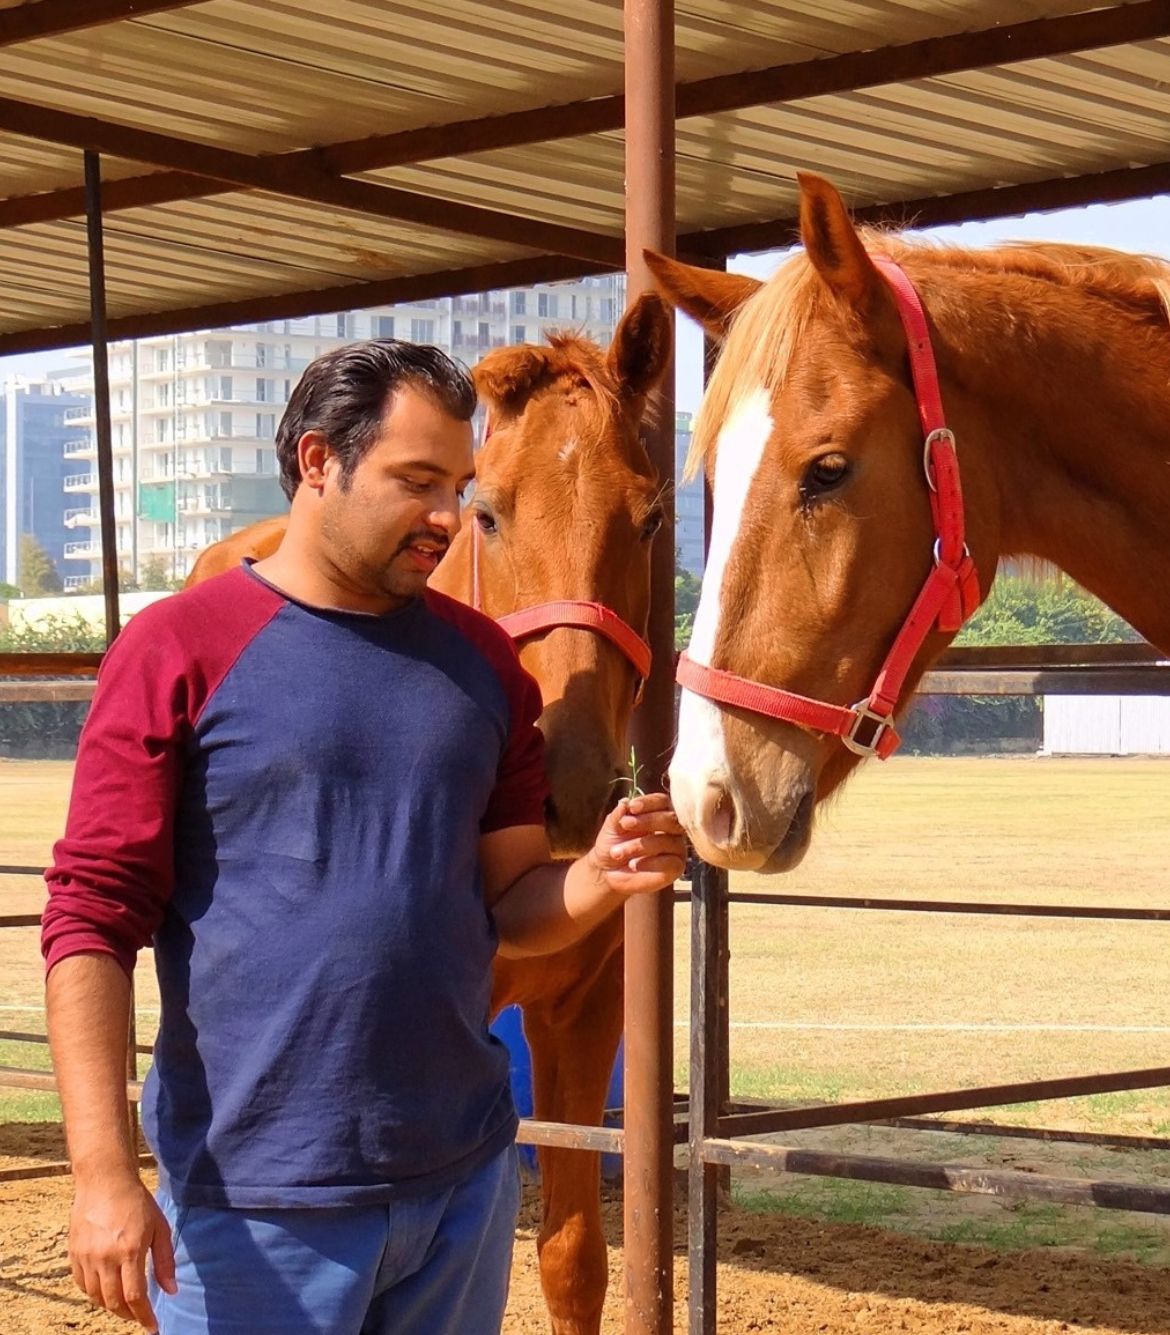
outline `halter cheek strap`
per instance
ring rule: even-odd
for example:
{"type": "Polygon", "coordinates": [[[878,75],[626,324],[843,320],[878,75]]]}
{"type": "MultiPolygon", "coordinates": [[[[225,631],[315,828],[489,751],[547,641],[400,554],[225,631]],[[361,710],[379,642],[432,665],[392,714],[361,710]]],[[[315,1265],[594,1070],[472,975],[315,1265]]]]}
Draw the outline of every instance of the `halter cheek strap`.
{"type": "MultiPolygon", "coordinates": [[[[560,628],[588,630],[599,635],[617,648],[635,670],[635,705],[640,703],[652,663],[652,655],[649,645],[623,618],[601,603],[581,600],[558,600],[531,606],[496,618],[498,624],[517,642],[560,628]]],[[[478,523],[472,520],[472,607],[482,612],[480,576],[481,531],[478,523]]]]}
{"type": "Polygon", "coordinates": [[[921,647],[934,628],[947,633],[957,631],[976,610],[981,600],[977,571],[965,540],[964,509],[954,434],[945,424],[936,366],[925,313],[915,287],[898,264],[881,256],[873,259],[890,285],[905,333],[916,400],[924,436],[924,466],[936,536],[932,568],[884,660],[868,697],[851,707],[819,701],[696,662],[683,654],[678,663],[677,680],[684,688],[714,701],[839,737],[850,751],[862,756],[889,757],[900,743],[893,716],[906,678],[921,647]]]}

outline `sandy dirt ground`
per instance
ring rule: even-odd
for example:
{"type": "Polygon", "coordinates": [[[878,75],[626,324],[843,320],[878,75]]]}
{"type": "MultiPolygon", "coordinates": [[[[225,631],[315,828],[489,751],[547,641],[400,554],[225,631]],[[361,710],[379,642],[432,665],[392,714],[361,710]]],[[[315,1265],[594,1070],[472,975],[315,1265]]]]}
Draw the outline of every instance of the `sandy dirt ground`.
{"type": "MultiPolygon", "coordinates": [[[[926,1242],[877,1229],[755,1214],[728,1205],[720,1222],[718,1330],[727,1334],[774,1332],[795,1335],[1044,1335],[1072,1330],[1107,1335],[1159,1335],[1170,1330],[1170,1271],[1123,1261],[1104,1261],[1072,1251],[1029,1251],[1007,1254],[978,1247],[926,1242]]],[[[0,1187],[0,1330],[6,1335],[110,1335],[133,1328],[93,1310],[72,1285],[65,1254],[65,1227],[71,1183],[63,1179],[0,1187]]],[[[504,1335],[545,1335],[548,1325],[538,1279],[534,1241],[538,1207],[534,1191],[526,1194],[504,1335]]],[[[620,1254],[621,1204],[616,1194],[605,1202],[611,1275],[602,1335],[620,1335],[622,1324],[620,1254]]],[[[686,1263],[682,1248],[684,1215],[676,1212],[675,1331],[686,1330],[686,1263]]]]}

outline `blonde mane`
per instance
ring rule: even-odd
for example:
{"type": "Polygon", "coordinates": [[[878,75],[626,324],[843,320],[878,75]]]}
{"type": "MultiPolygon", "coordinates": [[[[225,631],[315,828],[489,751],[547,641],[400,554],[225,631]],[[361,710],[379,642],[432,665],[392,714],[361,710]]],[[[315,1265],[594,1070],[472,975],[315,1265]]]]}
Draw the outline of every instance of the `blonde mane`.
{"type": "MultiPolygon", "coordinates": [[[[911,269],[950,270],[956,273],[1006,273],[1042,279],[1130,308],[1170,333],[1170,260],[1074,243],[1030,241],[1007,242],[979,250],[941,244],[875,228],[861,228],[859,232],[869,252],[888,256],[911,269]]],[[[713,448],[720,425],[727,420],[744,394],[762,384],[770,394],[781,386],[788,373],[794,352],[826,292],[806,254],[799,250],[735,313],[728,334],[721,354],[697,414],[684,476],[694,478],[713,448]]]]}

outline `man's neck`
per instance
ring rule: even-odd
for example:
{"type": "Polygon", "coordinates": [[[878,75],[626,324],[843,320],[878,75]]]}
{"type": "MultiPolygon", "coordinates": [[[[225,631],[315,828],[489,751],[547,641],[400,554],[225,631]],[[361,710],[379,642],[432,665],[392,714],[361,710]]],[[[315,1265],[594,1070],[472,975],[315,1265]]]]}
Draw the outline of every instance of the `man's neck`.
{"type": "Polygon", "coordinates": [[[384,616],[405,607],[410,599],[367,590],[354,584],[327,556],[299,541],[295,524],[291,525],[277,552],[253,565],[254,572],[278,590],[297,601],[316,608],[384,616]]]}

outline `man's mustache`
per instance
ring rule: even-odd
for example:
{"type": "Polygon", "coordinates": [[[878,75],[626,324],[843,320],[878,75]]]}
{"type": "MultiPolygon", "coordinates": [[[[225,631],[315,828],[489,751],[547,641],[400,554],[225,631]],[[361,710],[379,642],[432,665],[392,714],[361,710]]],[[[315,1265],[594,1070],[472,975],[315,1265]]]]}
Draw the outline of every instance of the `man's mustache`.
{"type": "Polygon", "coordinates": [[[396,550],[396,555],[405,551],[417,543],[422,542],[436,547],[439,551],[440,558],[445,555],[450,545],[450,541],[446,534],[423,530],[410,533],[405,537],[396,550]]]}

